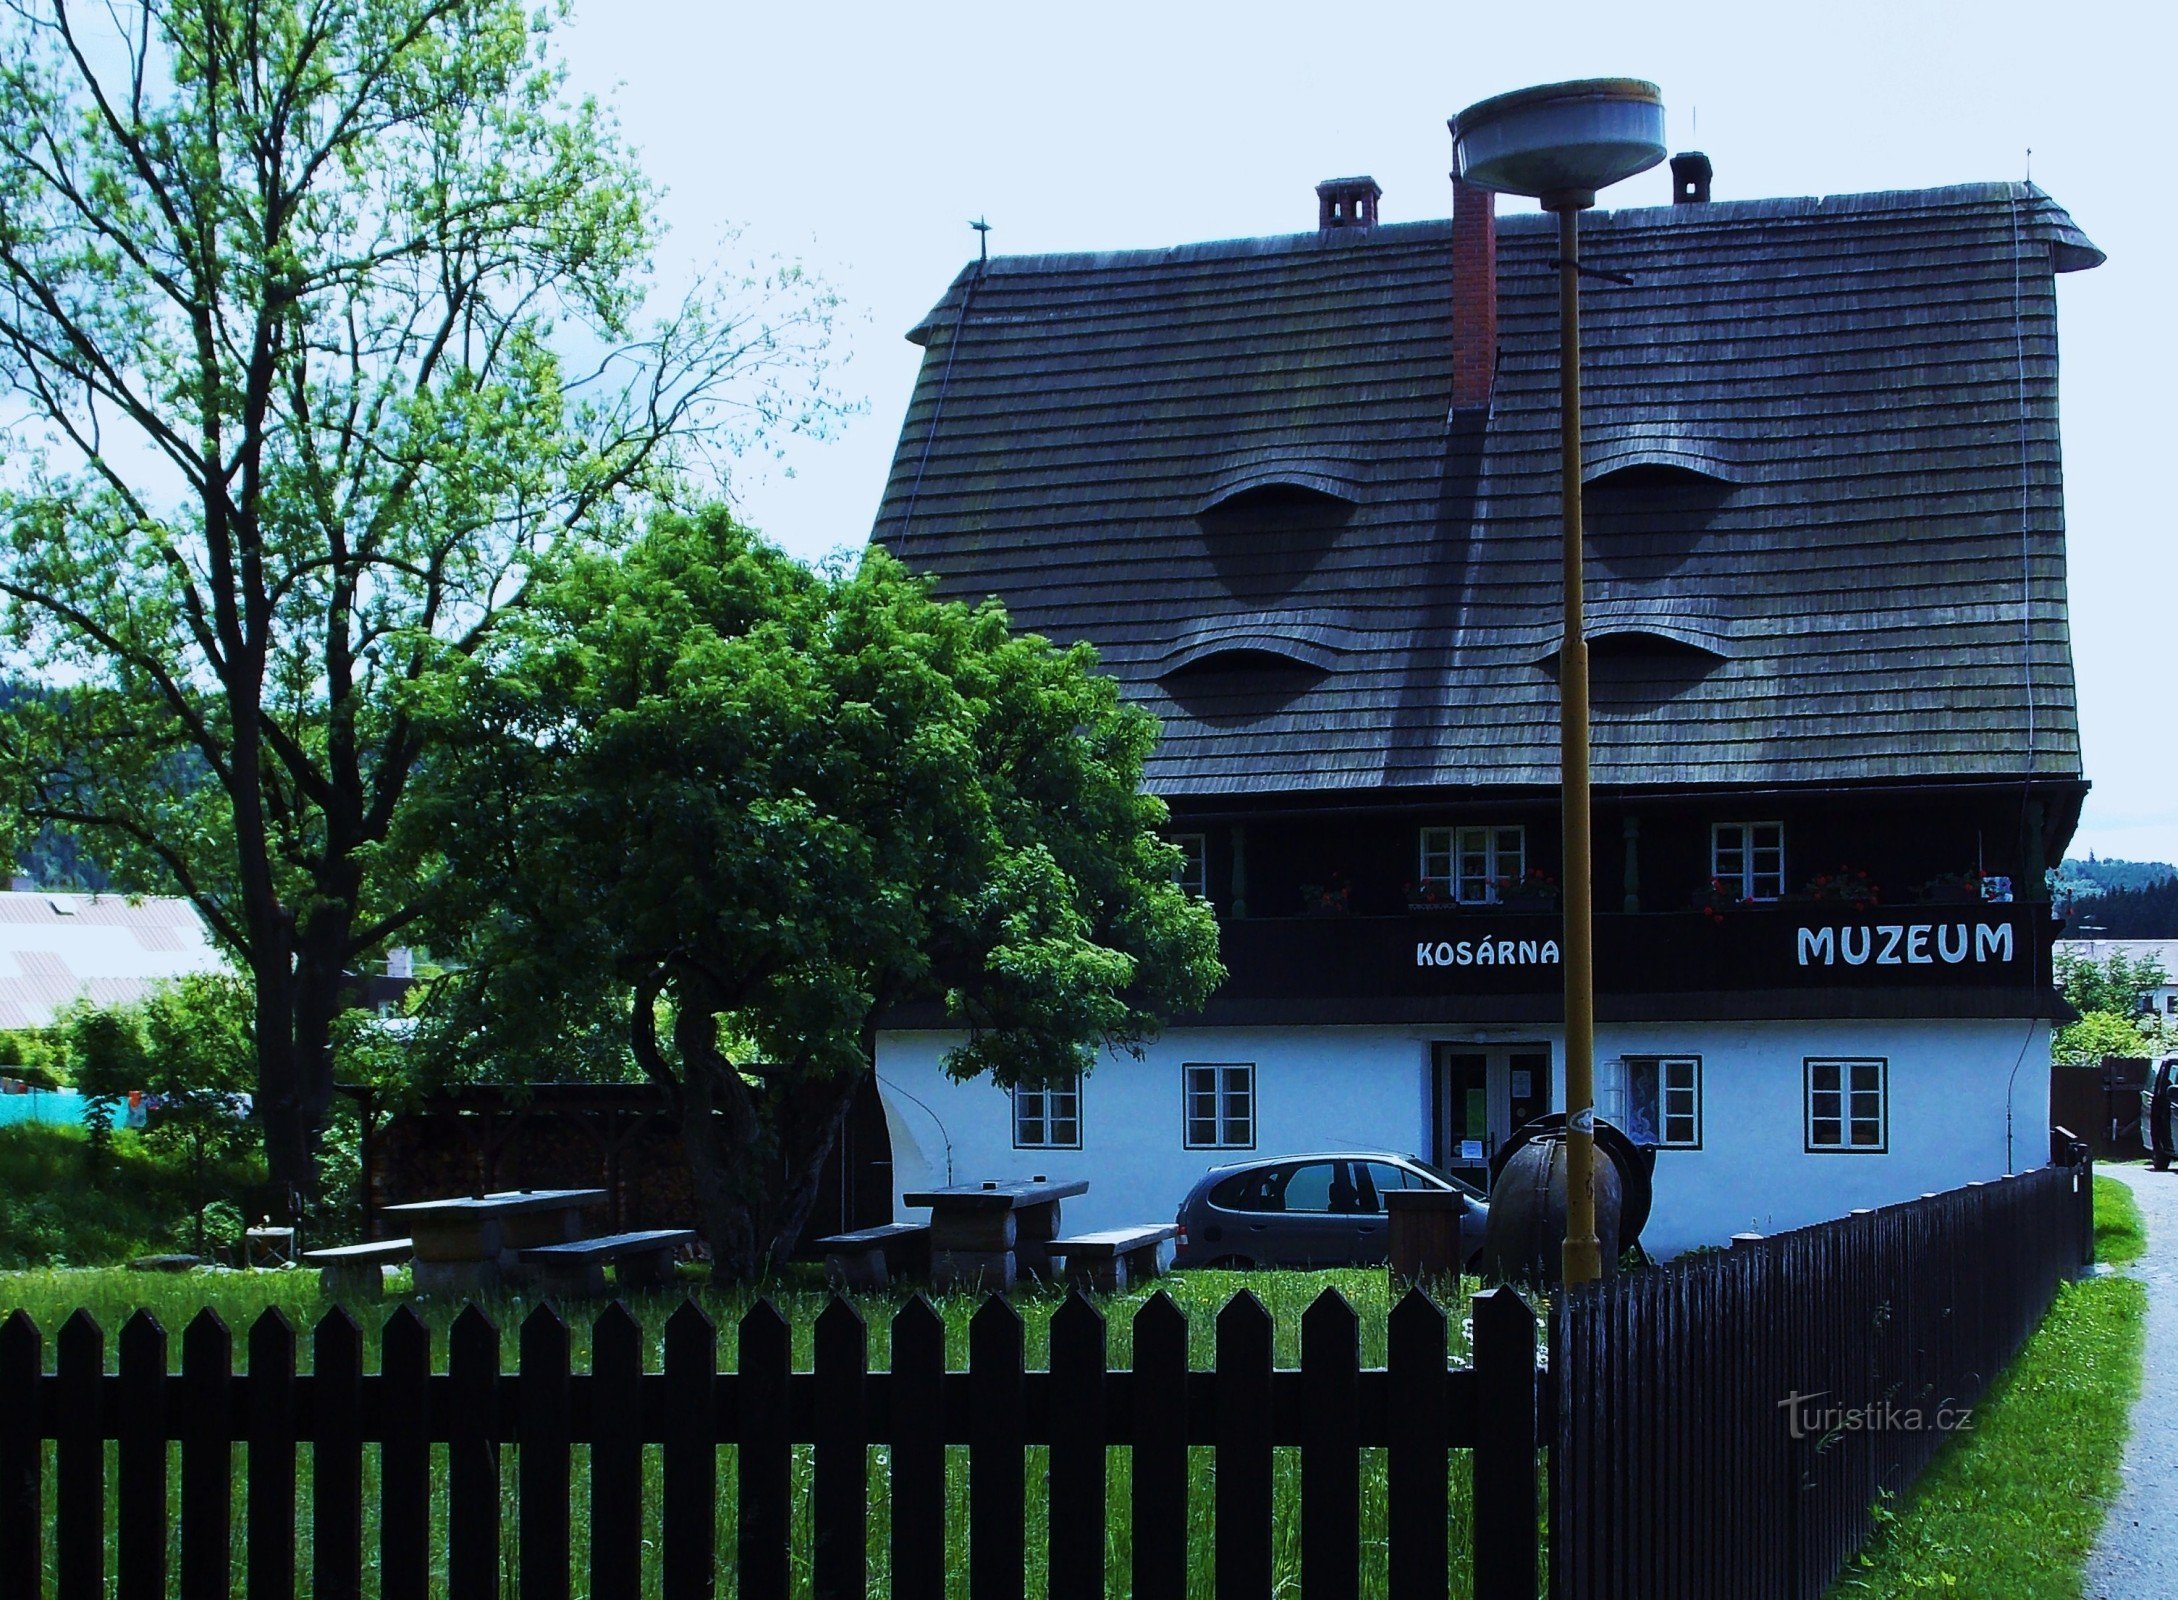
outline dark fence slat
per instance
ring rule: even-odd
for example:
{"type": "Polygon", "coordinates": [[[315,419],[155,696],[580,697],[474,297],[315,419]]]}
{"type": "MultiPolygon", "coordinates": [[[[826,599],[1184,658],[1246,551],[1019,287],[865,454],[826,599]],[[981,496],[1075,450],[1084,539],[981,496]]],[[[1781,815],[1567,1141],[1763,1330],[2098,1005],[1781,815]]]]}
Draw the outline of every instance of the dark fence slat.
{"type": "Polygon", "coordinates": [[[124,1325],[119,1338],[119,1388],[116,1583],[117,1600],[163,1600],[167,1590],[168,1448],[165,1423],[167,1341],[164,1329],[150,1313],[139,1310],[124,1325]]]}
{"type": "Polygon", "coordinates": [[[104,1333],[86,1310],[77,1310],[63,1325],[56,1338],[55,1392],[59,1407],[56,1457],[55,1574],[57,1600],[105,1600],[105,1450],[100,1401],[104,1348],[104,1333]]]}
{"type": "Polygon", "coordinates": [[[183,1367],[180,1388],[181,1449],[180,1592],[183,1600],[229,1600],[231,1581],[231,1531],[233,1456],[230,1398],[232,1375],[232,1335],[223,1321],[208,1307],[195,1316],[183,1333],[183,1367]]]}
{"type": "Polygon", "coordinates": [[[713,1322],[693,1300],[684,1301],[668,1320],[664,1338],[665,1435],[662,1461],[663,1515],[661,1573],[664,1600],[708,1600],[715,1593],[719,1425],[716,1402],[717,1331],[713,1322]]]}
{"type": "Polygon", "coordinates": [[[1537,1591],[1538,1545],[1536,1374],[1536,1324],[1533,1314],[1514,1289],[1504,1286],[1478,1295],[1473,1303],[1473,1353],[1478,1395],[1477,1432],[1473,1457],[1474,1600],[1532,1600],[1537,1591]]]}
{"type": "Polygon", "coordinates": [[[1050,1461],[1048,1477],[1048,1587],[1052,1600],[1101,1600],[1105,1592],[1107,1512],[1106,1413],[1107,1328],[1102,1315],[1077,1290],[1054,1315],[1050,1330],[1050,1461]]]}
{"type": "Polygon", "coordinates": [[[642,1366],[641,1329],[625,1306],[616,1300],[599,1315],[592,1331],[592,1441],[590,1461],[591,1600],[638,1600],[641,1584],[642,1514],[641,1374],[642,1366]]]}
{"type": "Polygon", "coordinates": [[[524,1319],[519,1340],[518,1436],[516,1470],[518,1502],[517,1569],[519,1591],[524,1600],[568,1600],[571,1589],[571,1460],[572,1420],[569,1329],[553,1306],[543,1303],[524,1319]]]}
{"type": "Polygon", "coordinates": [[[946,1574],[946,1517],[943,1379],[945,1367],[945,1332],[942,1319],[926,1298],[918,1293],[897,1311],[891,1327],[891,1538],[893,1594],[896,1600],[943,1600],[946,1574]]]}
{"type": "Polygon", "coordinates": [[[862,1600],[867,1587],[868,1437],[865,1409],[868,1339],[864,1319],[847,1300],[835,1294],[818,1318],[814,1331],[814,1369],[817,1375],[812,1504],[814,1526],[813,1583],[816,1600],[862,1600]]]}
{"type": "Polygon", "coordinates": [[[1018,1312],[1002,1298],[992,1294],[971,1318],[969,1334],[969,1511],[968,1548],[970,1600],[1017,1600],[1025,1586],[1025,1387],[1023,1377],[1024,1330],[1018,1312]]]}
{"type": "Polygon", "coordinates": [[[768,1300],[760,1300],[744,1315],[738,1328],[741,1443],[738,1450],[739,1588],[741,1600],[786,1600],[789,1585],[788,1542],[791,1505],[788,1382],[791,1364],[790,1331],[786,1320],[768,1300]]]}
{"type": "Polygon", "coordinates": [[[294,1600],[297,1462],[294,1392],[297,1341],[292,1325],[276,1306],[262,1313],[249,1331],[248,1418],[246,1505],[247,1592],[251,1600],[294,1600]]]}
{"type": "Polygon", "coordinates": [[[1308,1600],[1352,1600],[1359,1590],[1359,1326],[1354,1310],[1336,1290],[1325,1289],[1303,1314],[1301,1333],[1301,1585],[1308,1600]]]}
{"type": "Polygon", "coordinates": [[[313,1333],[313,1391],[314,1437],[312,1449],[313,1600],[360,1600],[362,1560],[362,1331],[352,1316],[337,1304],[322,1317],[313,1333]]]}
{"type": "Polygon", "coordinates": [[[19,1309],[0,1322],[0,1594],[35,1596],[42,1581],[45,1522],[42,1457],[38,1426],[44,1338],[33,1320],[19,1309]]]}
{"type": "Polygon", "coordinates": [[[1133,1320],[1131,1521],[1133,1540],[1133,1593],[1137,1595],[1180,1595],[1186,1592],[1188,1503],[1187,1368],[1188,1326],[1186,1316],[1161,1290],[1140,1306],[1133,1320]]]}
{"type": "Polygon", "coordinates": [[[496,1400],[499,1371],[499,1332],[488,1316],[472,1303],[458,1315],[449,1333],[448,1384],[450,1406],[447,1455],[447,1535],[449,1592],[455,1595],[492,1596],[498,1592],[500,1572],[500,1463],[496,1427],[496,1400]]]}
{"type": "Polygon", "coordinates": [[[1272,1402],[1273,1322],[1268,1312],[1251,1292],[1244,1290],[1221,1308],[1216,1321],[1216,1368],[1215,1588],[1219,1600],[1268,1600],[1272,1582],[1272,1402]]]}
{"type": "Polygon", "coordinates": [[[426,1600],[430,1567],[430,1471],[428,1385],[431,1356],[429,1330],[410,1306],[403,1304],[389,1315],[381,1335],[381,1452],[380,1579],[382,1600],[426,1600]]]}
{"type": "Polygon", "coordinates": [[[1388,1386],[1399,1399],[1388,1417],[1387,1498],[1389,1592],[1393,1600],[1441,1600],[1449,1588],[1448,1536],[1449,1508],[1448,1461],[1446,1442],[1448,1328],[1444,1313],[1418,1288],[1409,1291],[1391,1311],[1387,1325],[1388,1386]]]}

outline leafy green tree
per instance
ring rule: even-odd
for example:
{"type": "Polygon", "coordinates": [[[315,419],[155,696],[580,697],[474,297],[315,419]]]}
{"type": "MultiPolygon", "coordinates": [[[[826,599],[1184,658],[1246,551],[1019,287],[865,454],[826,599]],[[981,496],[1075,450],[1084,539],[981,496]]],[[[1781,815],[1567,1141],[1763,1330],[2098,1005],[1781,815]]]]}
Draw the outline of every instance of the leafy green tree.
{"type": "Polygon", "coordinates": [[[242,1197],[213,1195],[212,1174],[240,1169],[260,1136],[245,1096],[254,1080],[253,996],[247,983],[231,974],[192,974],[155,987],[138,1006],[147,1064],[146,1085],[159,1105],[148,1122],[143,1141],[155,1151],[174,1150],[188,1161],[194,1251],[201,1256],[207,1254],[207,1209],[215,1204],[236,1206],[242,1197]]]}
{"type": "Polygon", "coordinates": [[[2104,1012],[2126,1017],[2140,1011],[2150,991],[2168,980],[2160,959],[2151,953],[2136,958],[2119,948],[2097,958],[2072,946],[2058,948],[2052,961],[2056,984],[2067,1000],[2080,1012],[2104,1012]]]}
{"type": "Polygon", "coordinates": [[[431,942],[469,962],[471,1016],[501,1051],[549,1054],[567,1012],[595,1015],[601,995],[621,1008],[634,1060],[673,1100],[719,1273],[744,1278],[793,1248],[856,1083],[870,1071],[872,1030],[890,1007],[931,1003],[964,1032],[948,1063],[955,1075],[1030,1083],[1081,1069],[1097,1046],[1138,1047],[1168,1013],[1199,1007],[1222,977],[1213,914],[1174,884],[1175,850],[1158,837],[1166,808],[1140,786],[1156,725],[1092,670],[1091,653],[1012,633],[1001,607],[946,604],[880,551],[849,572],[811,573],[715,513],[658,519],[624,559],[574,558],[486,651],[432,685],[447,757],[432,768],[432,802],[410,819],[440,842],[464,895],[431,942]]]}
{"type": "Polygon", "coordinates": [[[85,1098],[84,1119],[89,1139],[87,1149],[92,1165],[103,1168],[110,1160],[115,1112],[128,1093],[144,1088],[149,1072],[149,1061],[139,1015],[130,1007],[97,1008],[81,1003],[67,1011],[61,1024],[66,1037],[76,1085],[85,1098]]]}
{"type": "Polygon", "coordinates": [[[0,625],[10,677],[64,688],[14,698],[0,715],[0,847],[18,849],[48,827],[79,837],[120,883],[186,893],[253,979],[256,1094],[275,1183],[300,1196],[312,1186],[311,1144],[332,1096],[328,1045],[344,973],[419,917],[427,886],[386,848],[430,743],[400,691],[487,641],[541,552],[624,537],[633,515],[768,431],[822,427],[837,405],[820,377],[832,299],[793,269],[705,282],[662,317],[645,321],[641,290],[655,238],[653,197],[604,109],[565,98],[545,7],[532,17],[519,0],[12,0],[0,15],[0,367],[25,444],[0,464],[0,625]]]}
{"type": "Polygon", "coordinates": [[[2106,1056],[2139,1057],[2148,1054],[2148,1042],[2135,1018],[2108,1011],[2084,1012],[2080,1019],[2059,1029],[2052,1043],[2052,1060],[2065,1065],[2098,1065],[2106,1056]]]}

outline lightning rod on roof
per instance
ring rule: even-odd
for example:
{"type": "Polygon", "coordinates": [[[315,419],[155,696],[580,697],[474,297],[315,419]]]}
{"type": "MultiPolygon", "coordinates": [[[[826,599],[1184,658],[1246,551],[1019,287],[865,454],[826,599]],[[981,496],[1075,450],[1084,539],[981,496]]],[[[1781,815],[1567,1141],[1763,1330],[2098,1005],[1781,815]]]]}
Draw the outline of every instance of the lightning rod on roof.
{"type": "Polygon", "coordinates": [[[988,256],[987,251],[988,236],[991,226],[985,218],[980,217],[971,221],[967,224],[979,234],[979,263],[987,263],[988,256]]]}

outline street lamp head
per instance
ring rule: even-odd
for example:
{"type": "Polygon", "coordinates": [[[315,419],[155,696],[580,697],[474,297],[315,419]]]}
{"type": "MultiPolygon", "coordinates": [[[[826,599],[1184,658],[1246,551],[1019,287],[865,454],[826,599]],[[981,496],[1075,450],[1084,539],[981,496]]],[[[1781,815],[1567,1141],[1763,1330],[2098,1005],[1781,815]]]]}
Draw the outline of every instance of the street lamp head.
{"type": "Polygon", "coordinates": [[[1551,210],[1581,209],[1593,203],[1595,192],[1656,165],[1665,155],[1663,108],[1658,87],[1642,80],[1609,78],[1583,80],[1532,87],[1492,97],[1472,105],[1452,120],[1457,177],[1479,187],[1538,198],[1551,210]]]}

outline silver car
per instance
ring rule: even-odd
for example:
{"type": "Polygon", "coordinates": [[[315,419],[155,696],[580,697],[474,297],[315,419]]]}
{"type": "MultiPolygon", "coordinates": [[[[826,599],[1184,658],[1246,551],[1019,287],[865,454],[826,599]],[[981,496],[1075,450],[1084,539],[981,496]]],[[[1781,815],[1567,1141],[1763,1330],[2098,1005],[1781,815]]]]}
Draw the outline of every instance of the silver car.
{"type": "Polygon", "coordinates": [[[1374,1265],[1388,1260],[1388,1220],[1382,1195],[1388,1190],[1416,1188],[1464,1195],[1461,1222],[1461,1258],[1468,1261],[1480,1247],[1488,1210],[1484,1197],[1469,1186],[1413,1156],[1385,1152],[1345,1151],[1290,1155],[1213,1168],[1197,1182],[1179,1208],[1175,1265],[1220,1267],[1374,1265]]]}

